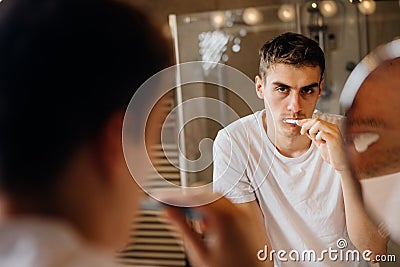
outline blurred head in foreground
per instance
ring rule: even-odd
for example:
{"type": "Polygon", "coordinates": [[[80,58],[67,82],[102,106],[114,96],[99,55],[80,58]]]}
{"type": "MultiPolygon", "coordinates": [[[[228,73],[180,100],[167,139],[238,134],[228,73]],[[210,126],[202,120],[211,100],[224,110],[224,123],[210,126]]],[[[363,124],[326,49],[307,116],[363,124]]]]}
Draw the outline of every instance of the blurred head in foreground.
{"type": "Polygon", "coordinates": [[[120,248],[126,240],[132,218],[137,206],[139,191],[126,166],[122,150],[121,134],[124,111],[135,91],[146,79],[169,64],[169,51],[161,33],[140,11],[118,1],[106,0],[10,0],[0,3],[0,188],[1,220],[5,222],[24,217],[47,218],[65,221],[71,225],[89,242],[105,248],[120,248]]]}

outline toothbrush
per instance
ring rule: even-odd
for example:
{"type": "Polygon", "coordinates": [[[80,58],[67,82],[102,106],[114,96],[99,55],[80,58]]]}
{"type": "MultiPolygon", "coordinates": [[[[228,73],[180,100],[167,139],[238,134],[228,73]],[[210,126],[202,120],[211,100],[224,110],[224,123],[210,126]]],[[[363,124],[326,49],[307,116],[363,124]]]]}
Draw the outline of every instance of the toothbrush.
{"type": "Polygon", "coordinates": [[[287,119],[283,120],[285,123],[294,124],[294,125],[298,125],[298,120],[294,119],[287,119]]]}

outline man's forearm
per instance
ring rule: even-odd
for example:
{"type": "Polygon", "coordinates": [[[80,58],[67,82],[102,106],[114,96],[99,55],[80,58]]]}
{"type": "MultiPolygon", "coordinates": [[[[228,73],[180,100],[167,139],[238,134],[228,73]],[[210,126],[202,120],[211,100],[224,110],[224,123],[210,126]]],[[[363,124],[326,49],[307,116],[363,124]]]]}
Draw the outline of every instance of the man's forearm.
{"type": "Polygon", "coordinates": [[[372,221],[366,211],[363,204],[360,185],[354,178],[349,170],[338,172],[341,176],[341,181],[343,193],[345,209],[347,229],[351,240],[358,250],[362,251],[369,250],[373,252],[372,259],[377,255],[381,255],[386,254],[388,239],[380,234],[377,226],[372,221]]]}

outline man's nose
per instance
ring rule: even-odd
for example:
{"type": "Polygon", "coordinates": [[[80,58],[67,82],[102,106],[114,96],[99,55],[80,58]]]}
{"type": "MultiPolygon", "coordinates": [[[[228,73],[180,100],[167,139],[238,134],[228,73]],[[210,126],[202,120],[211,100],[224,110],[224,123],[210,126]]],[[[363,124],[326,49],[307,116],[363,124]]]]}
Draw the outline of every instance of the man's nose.
{"type": "Polygon", "coordinates": [[[295,93],[294,93],[289,96],[289,100],[288,107],[287,107],[290,112],[297,113],[301,111],[300,97],[299,94],[295,93]]]}

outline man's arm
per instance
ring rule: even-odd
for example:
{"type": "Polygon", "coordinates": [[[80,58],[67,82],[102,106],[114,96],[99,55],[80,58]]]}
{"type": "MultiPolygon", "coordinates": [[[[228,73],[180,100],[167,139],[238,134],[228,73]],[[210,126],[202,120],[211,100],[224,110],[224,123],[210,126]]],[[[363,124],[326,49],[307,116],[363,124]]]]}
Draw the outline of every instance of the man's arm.
{"type": "Polygon", "coordinates": [[[372,221],[368,215],[364,207],[359,182],[354,178],[349,170],[339,171],[341,178],[342,190],[343,192],[347,227],[349,236],[353,243],[360,251],[369,250],[373,253],[370,259],[374,259],[376,255],[386,255],[388,238],[381,235],[377,226],[372,221]]]}
{"type": "Polygon", "coordinates": [[[257,256],[259,250],[263,250],[267,241],[262,238],[264,229],[262,216],[256,201],[244,204],[235,205],[223,197],[207,205],[191,208],[201,214],[204,219],[204,232],[205,238],[201,238],[198,233],[193,230],[190,224],[188,224],[185,214],[181,208],[170,206],[166,207],[167,215],[172,222],[176,225],[178,230],[184,236],[186,250],[192,262],[199,266],[214,267],[273,267],[273,262],[269,261],[260,261],[257,256]]]}
{"type": "MultiPolygon", "coordinates": [[[[269,255],[263,255],[267,257],[265,262],[265,266],[273,266],[273,260],[269,254],[272,249],[266,230],[263,215],[259,205],[257,201],[246,202],[248,203],[235,204],[243,213],[247,215],[247,218],[251,219],[247,222],[248,228],[253,229],[259,234],[255,237],[254,236],[254,241],[256,245],[259,249],[257,251],[264,249],[266,245],[269,250],[264,252],[269,255]]],[[[259,256],[256,253],[255,256],[259,256]]]]}
{"type": "Polygon", "coordinates": [[[379,234],[378,227],[372,222],[365,209],[363,204],[359,182],[353,177],[345,154],[343,138],[337,125],[318,119],[306,119],[298,121],[301,128],[301,134],[307,135],[318,148],[324,160],[333,166],[340,176],[341,180],[344,201],[346,221],[348,233],[351,240],[358,250],[362,251],[369,250],[372,252],[371,260],[377,255],[382,255],[386,253],[386,249],[387,238],[379,234]]]}

